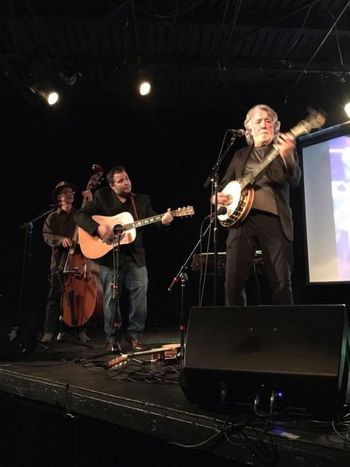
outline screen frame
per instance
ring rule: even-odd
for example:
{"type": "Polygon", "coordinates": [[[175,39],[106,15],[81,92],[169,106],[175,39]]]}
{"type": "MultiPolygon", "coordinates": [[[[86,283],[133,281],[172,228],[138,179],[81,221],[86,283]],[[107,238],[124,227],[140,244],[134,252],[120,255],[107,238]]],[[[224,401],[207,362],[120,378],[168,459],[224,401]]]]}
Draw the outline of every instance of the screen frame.
{"type": "Polygon", "coordinates": [[[350,136],[350,119],[348,121],[301,136],[297,140],[297,145],[298,153],[300,157],[300,161],[302,173],[302,188],[301,192],[302,196],[302,206],[304,249],[304,257],[306,276],[306,285],[333,285],[350,284],[350,280],[324,281],[311,280],[310,261],[310,257],[308,244],[307,225],[307,221],[305,183],[304,175],[305,171],[304,154],[303,149],[314,145],[344,136],[350,136]]]}

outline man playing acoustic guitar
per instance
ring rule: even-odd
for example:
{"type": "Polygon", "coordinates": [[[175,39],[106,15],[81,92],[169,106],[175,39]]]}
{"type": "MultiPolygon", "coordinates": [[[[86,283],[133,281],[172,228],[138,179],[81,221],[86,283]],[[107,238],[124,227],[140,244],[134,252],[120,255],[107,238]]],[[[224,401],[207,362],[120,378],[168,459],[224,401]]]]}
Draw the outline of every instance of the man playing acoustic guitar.
{"type": "MultiPolygon", "coordinates": [[[[293,296],[291,278],[293,262],[293,227],[292,216],[289,204],[289,187],[298,185],[300,178],[300,170],[295,149],[295,139],[293,133],[279,133],[280,125],[276,112],[267,105],[256,105],[248,111],[244,124],[248,147],[236,151],[221,182],[217,199],[218,205],[226,206],[228,215],[218,216],[224,226],[230,227],[226,243],[225,301],[227,306],[246,305],[247,301],[244,288],[249,276],[249,271],[257,249],[261,250],[266,274],[271,288],[273,304],[293,304],[293,296]],[[234,181],[237,189],[244,188],[238,195],[238,201],[233,199],[237,194],[237,190],[226,189],[233,180],[243,179],[253,173],[258,174],[247,187],[234,181]],[[260,171],[265,159],[271,155],[271,151],[275,153],[271,162],[260,171]],[[233,209],[235,215],[231,215],[230,204],[234,201],[239,205],[233,209]]],[[[210,202],[215,203],[214,196],[210,202]]]]}
{"type": "Polygon", "coordinates": [[[131,238],[130,234],[134,229],[129,231],[122,227],[132,219],[144,219],[149,223],[155,221],[151,216],[159,220],[158,224],[169,225],[173,220],[173,213],[169,210],[161,216],[157,216],[151,206],[149,195],[131,193],[132,185],[124,166],[115,166],[107,173],[107,179],[109,186],[97,190],[93,200],[76,214],[74,219],[91,241],[92,249],[96,249],[97,253],[89,252],[89,246],[84,245],[83,238],[79,235],[80,245],[83,251],[88,251],[87,256],[94,259],[100,265],[100,277],[103,289],[104,328],[108,350],[114,352],[129,350],[135,351],[140,350],[139,340],[144,330],[147,311],[147,299],[148,277],[145,261],[145,254],[142,238],[142,229],[137,229],[136,236],[131,238]],[[120,330],[122,323],[122,315],[119,302],[120,294],[125,287],[129,294],[129,303],[127,332],[124,339],[129,344],[129,348],[122,348],[120,344],[120,330]],[[120,219],[119,223],[113,219],[120,219]]]}

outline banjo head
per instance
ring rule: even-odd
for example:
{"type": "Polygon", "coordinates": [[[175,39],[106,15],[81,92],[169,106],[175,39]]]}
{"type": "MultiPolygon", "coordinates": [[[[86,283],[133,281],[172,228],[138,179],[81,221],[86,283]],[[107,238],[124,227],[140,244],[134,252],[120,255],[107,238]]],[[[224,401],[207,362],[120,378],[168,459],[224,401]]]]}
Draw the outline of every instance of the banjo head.
{"type": "Polygon", "coordinates": [[[240,183],[236,180],[230,182],[226,185],[222,191],[225,194],[231,196],[231,201],[229,205],[224,206],[227,210],[225,214],[218,215],[219,222],[224,222],[231,217],[236,210],[239,204],[241,196],[241,188],[240,183]]]}

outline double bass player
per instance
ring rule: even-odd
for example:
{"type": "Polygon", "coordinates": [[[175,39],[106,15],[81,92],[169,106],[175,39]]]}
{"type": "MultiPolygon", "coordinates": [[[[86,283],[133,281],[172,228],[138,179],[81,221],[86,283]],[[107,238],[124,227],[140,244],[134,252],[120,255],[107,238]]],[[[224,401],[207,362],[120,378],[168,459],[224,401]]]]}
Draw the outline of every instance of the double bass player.
{"type": "MultiPolygon", "coordinates": [[[[51,247],[50,273],[49,279],[50,285],[47,299],[46,310],[43,332],[40,342],[44,344],[51,344],[56,336],[63,337],[64,326],[61,314],[62,312],[62,295],[64,292],[64,281],[63,272],[66,262],[69,250],[72,246],[73,239],[76,227],[73,217],[77,210],[73,205],[75,197],[76,187],[72,184],[65,181],[60,181],[55,187],[52,193],[52,202],[58,205],[56,209],[48,215],[44,222],[42,233],[45,243],[51,247]]],[[[76,327],[77,337],[81,343],[85,343],[89,341],[86,331],[85,325],[76,327]]],[[[92,194],[90,190],[86,190],[81,194],[88,200],[92,200],[92,194]]]]}

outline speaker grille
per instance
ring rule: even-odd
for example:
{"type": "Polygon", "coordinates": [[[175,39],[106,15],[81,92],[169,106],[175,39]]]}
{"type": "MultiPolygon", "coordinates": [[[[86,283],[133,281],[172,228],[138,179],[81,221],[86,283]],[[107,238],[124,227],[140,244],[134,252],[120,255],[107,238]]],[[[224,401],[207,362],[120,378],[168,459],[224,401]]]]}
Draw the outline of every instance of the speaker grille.
{"type": "Polygon", "coordinates": [[[345,305],[298,305],[293,306],[219,307],[192,307],[187,329],[181,386],[190,401],[208,405],[220,405],[223,401],[223,386],[225,390],[225,404],[245,403],[252,404],[257,393],[262,386],[268,391],[278,391],[283,393],[285,403],[306,410],[333,413],[338,406],[345,403],[347,380],[348,353],[347,336],[347,317],[345,305]]]}

